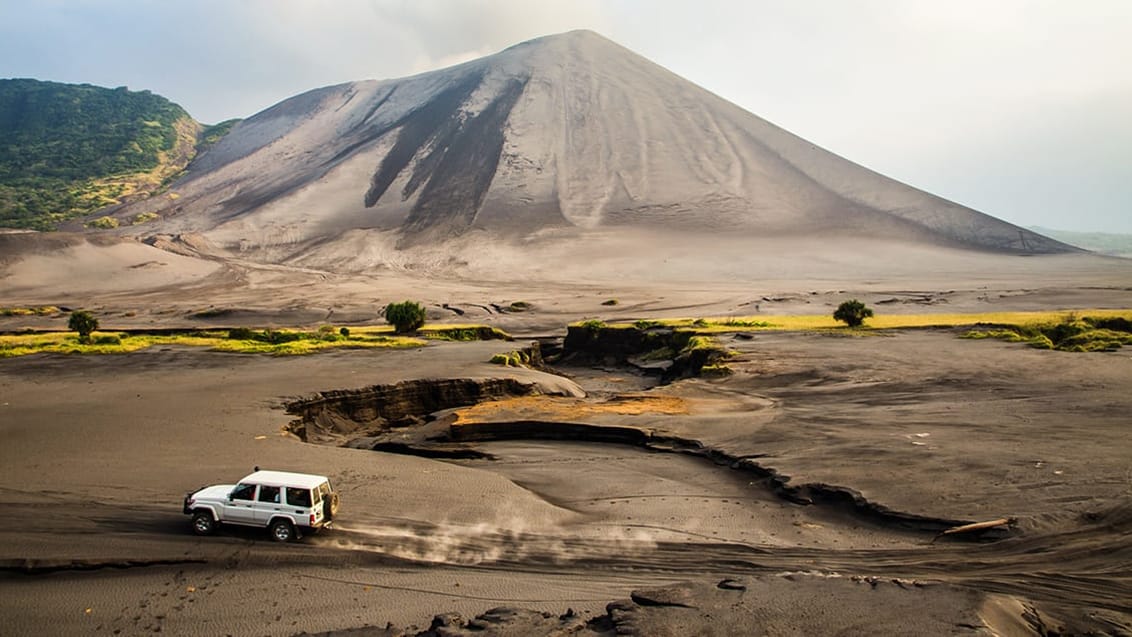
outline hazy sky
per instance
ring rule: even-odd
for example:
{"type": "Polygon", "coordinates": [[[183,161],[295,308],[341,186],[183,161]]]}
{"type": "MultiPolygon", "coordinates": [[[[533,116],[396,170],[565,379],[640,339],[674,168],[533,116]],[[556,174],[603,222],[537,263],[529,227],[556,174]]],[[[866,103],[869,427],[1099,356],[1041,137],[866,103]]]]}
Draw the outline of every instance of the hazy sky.
{"type": "Polygon", "coordinates": [[[1132,0],[688,0],[436,0],[0,0],[0,77],[23,77],[153,90],[179,103],[206,124],[251,114],[307,89],[351,80],[399,77],[489,54],[523,40],[577,28],[591,28],[741,106],[843,156],[905,182],[1018,224],[1077,230],[1132,232],[1132,0]]]}

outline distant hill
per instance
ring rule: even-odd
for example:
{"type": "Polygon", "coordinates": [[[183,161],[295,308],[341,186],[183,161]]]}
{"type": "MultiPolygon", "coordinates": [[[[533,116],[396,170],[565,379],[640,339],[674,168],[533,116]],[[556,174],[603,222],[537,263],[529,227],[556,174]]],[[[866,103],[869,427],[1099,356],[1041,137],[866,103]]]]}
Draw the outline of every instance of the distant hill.
{"type": "Polygon", "coordinates": [[[1132,258],[1132,234],[1107,233],[1095,232],[1079,232],[1059,230],[1036,226],[1031,226],[1030,230],[1066,243],[1088,250],[1102,254],[1132,258]]]}
{"type": "Polygon", "coordinates": [[[197,124],[181,106],[148,91],[131,91],[123,87],[111,89],[84,84],[77,85],[26,79],[0,79],[0,227],[48,230],[65,220],[90,213],[109,205],[147,196],[181,173],[196,152],[199,140],[225,132],[231,123],[210,129],[197,124]]]}

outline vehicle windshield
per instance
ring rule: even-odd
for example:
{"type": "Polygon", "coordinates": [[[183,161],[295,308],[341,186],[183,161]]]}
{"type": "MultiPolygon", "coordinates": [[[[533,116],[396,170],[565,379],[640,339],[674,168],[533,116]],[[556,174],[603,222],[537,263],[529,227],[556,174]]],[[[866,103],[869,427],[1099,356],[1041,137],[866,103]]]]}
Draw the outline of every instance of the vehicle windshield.
{"type": "Polygon", "coordinates": [[[241,483],[234,488],[230,495],[231,499],[246,500],[253,500],[254,498],[257,485],[253,484],[241,483]]]}

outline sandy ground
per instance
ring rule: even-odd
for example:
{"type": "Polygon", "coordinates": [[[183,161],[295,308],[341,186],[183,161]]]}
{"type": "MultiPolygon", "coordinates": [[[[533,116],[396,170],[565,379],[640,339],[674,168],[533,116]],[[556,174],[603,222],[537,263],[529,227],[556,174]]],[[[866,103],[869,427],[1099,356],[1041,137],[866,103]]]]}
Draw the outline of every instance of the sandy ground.
{"type": "MultiPolygon", "coordinates": [[[[229,355],[171,348],[113,357],[36,356],[0,361],[0,513],[7,522],[0,531],[0,606],[12,633],[295,634],[372,626],[427,627],[435,613],[457,612],[469,618],[498,606],[546,612],[515,635],[546,633],[570,621],[558,616],[573,608],[578,621],[606,615],[631,634],[695,634],[711,628],[736,635],[755,625],[771,633],[1012,634],[1032,631],[1036,623],[1119,635],[1132,629],[1132,543],[1132,450],[1126,430],[1132,362],[1127,352],[1082,355],[1039,351],[997,342],[959,340],[951,333],[914,331],[859,339],[782,333],[727,343],[742,352],[730,379],[684,381],[647,392],[678,398],[689,407],[684,414],[591,417],[588,423],[628,425],[702,442],[707,448],[772,469],[802,488],[830,486],[852,490],[865,505],[784,500],[760,477],[695,455],[583,442],[520,441],[480,443],[496,460],[443,461],[305,443],[285,433],[284,401],[321,390],[365,387],[415,377],[489,377],[507,373],[538,381],[540,372],[502,369],[484,362],[501,343],[435,344],[413,351],[327,353],[298,359],[229,355]],[[328,473],[344,495],[338,530],[280,547],[255,530],[227,530],[210,539],[191,536],[179,502],[186,490],[243,476],[253,465],[328,473]],[[874,504],[887,511],[961,522],[1012,516],[1019,520],[1011,537],[990,543],[936,542],[932,531],[875,514],[874,504]]],[[[599,402],[618,386],[640,386],[625,370],[578,370],[575,379],[599,402]]],[[[506,420],[506,400],[495,412],[506,420]]]]}
{"type": "MultiPolygon", "coordinates": [[[[428,626],[437,613],[479,614],[505,606],[479,622],[500,634],[751,634],[914,634],[1074,632],[1129,634],[1132,587],[1132,447],[1127,433],[1132,367],[1128,352],[1080,355],[958,338],[948,331],[908,331],[864,338],[765,333],[725,342],[740,354],[728,379],[683,381],[659,388],[625,369],[565,369],[590,397],[563,410],[502,400],[487,419],[638,428],[669,442],[642,447],[540,440],[473,443],[496,459],[444,461],[302,442],[286,431],[285,402],[324,390],[355,389],[413,378],[489,378],[510,374],[548,389],[570,385],[559,377],[485,363],[505,343],[433,343],[421,350],[331,352],[295,359],[164,348],[106,357],[34,356],[0,361],[0,610],[13,634],[290,634],[371,628],[370,635],[428,626]],[[192,536],[179,506],[184,493],[202,485],[235,481],[255,465],[328,474],[344,495],[338,529],[291,546],[275,546],[256,530],[231,530],[206,539],[192,536]],[[929,542],[946,525],[1015,517],[1012,533],[988,543],[929,542]],[[641,390],[681,409],[625,416],[577,408],[641,390]]],[[[66,235],[0,237],[0,307],[54,306],[93,309],[105,329],[151,327],[301,326],[375,324],[385,303],[410,298],[426,302],[431,320],[496,324],[524,338],[564,334],[564,324],[581,319],[822,314],[854,295],[887,314],[1132,307],[1132,261],[1077,254],[1024,257],[885,243],[739,239],[599,233],[520,247],[466,239],[459,268],[426,250],[399,264],[357,270],[269,264],[232,254],[181,256],[144,245],[66,235]],[[525,312],[505,311],[514,300],[531,304],[525,312]]],[[[1,330],[64,328],[63,317],[0,317],[1,330]]],[[[434,634],[462,634],[466,622],[449,616],[434,634]]]]}

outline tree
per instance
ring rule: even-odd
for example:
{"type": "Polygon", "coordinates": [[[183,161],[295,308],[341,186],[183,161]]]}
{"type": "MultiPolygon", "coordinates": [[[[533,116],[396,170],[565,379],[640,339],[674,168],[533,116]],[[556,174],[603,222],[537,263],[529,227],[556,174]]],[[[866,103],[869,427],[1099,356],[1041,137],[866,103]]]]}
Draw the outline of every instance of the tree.
{"type": "Polygon", "coordinates": [[[833,314],[834,319],[845,323],[850,327],[858,327],[862,325],[865,319],[874,316],[873,310],[869,308],[863,303],[855,299],[844,302],[840,304],[833,314]]]}
{"type": "Polygon", "coordinates": [[[391,303],[386,306],[384,313],[385,320],[395,327],[396,332],[401,333],[414,331],[423,326],[425,319],[425,310],[423,306],[415,302],[407,300],[400,303],[391,303]]]}
{"type": "Polygon", "coordinates": [[[70,316],[68,324],[68,329],[78,332],[79,336],[79,341],[83,343],[88,343],[92,332],[98,329],[98,320],[89,312],[83,310],[73,311],[70,316]]]}

